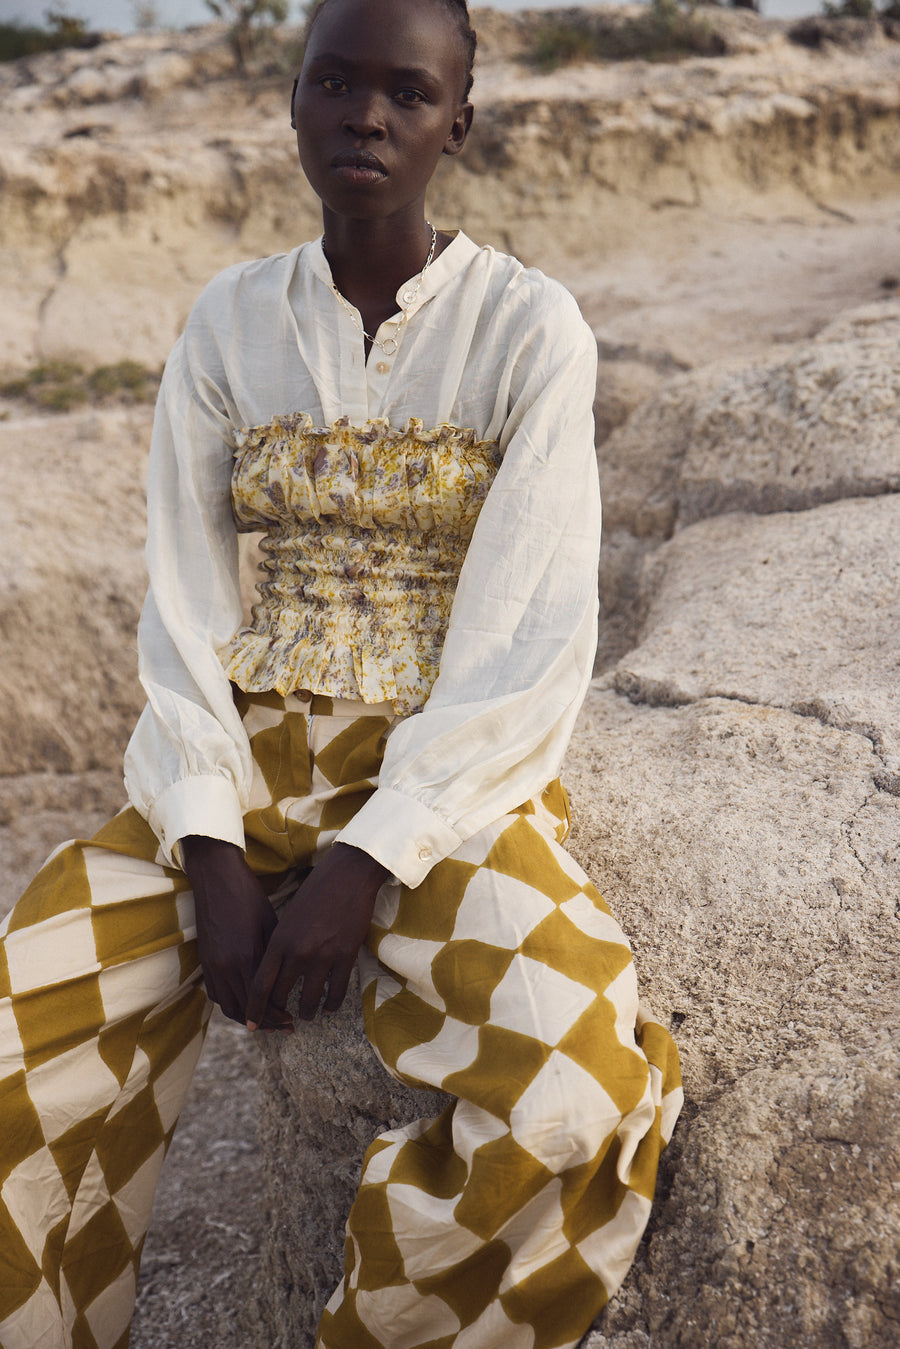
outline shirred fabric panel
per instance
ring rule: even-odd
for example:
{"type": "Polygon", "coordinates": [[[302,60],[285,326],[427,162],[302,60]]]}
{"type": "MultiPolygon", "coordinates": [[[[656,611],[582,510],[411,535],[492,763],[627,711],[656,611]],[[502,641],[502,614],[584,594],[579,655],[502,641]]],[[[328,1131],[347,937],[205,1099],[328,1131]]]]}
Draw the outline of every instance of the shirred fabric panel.
{"type": "Polygon", "coordinates": [[[384,418],[354,428],[346,417],[329,428],[316,428],[308,414],[297,414],[239,433],[232,482],[233,511],[239,532],[264,531],[262,563],[251,620],[218,653],[229,679],[245,691],[310,689],[329,696],[375,703],[389,700],[399,714],[421,711],[437,676],[443,640],[466,547],[500,461],[497,442],[479,442],[470,430],[447,426],[425,429],[415,418],[404,428],[392,428],[384,418]]]}

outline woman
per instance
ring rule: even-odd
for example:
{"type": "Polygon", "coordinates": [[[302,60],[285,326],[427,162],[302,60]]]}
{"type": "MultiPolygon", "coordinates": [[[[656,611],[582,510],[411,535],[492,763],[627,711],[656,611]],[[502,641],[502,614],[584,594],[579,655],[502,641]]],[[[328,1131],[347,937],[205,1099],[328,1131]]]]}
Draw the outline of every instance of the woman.
{"type": "Polygon", "coordinates": [[[301,1019],[338,1008],[359,954],[368,1037],[388,1069],[412,1085],[442,1089],[458,1099],[439,1119],[389,1133],[371,1144],[348,1225],[347,1270],[320,1323],[319,1349],[573,1346],[625,1274],[648,1216],[657,1163],[681,1101],[675,1049],[660,1025],[640,1021],[628,943],[587,879],[559,845],[568,830],[565,796],[555,777],[593,663],[599,518],[591,413],[597,359],[592,338],[567,292],[534,270],[426,222],[424,195],[440,156],[461,151],[469,129],[474,34],[459,0],[325,0],[313,17],[292,107],[302,168],[323,202],[324,237],[290,253],[229,269],[207,286],[167,364],[155,422],[149,484],[149,593],[140,628],[141,673],[148,701],[125,758],[131,806],[91,840],[55,853],[9,918],[3,961],[4,1142],[0,1340],[4,1349],[126,1345],[138,1262],[159,1168],[195,1065],[212,1000],[251,1029],[293,1029],[287,997],[298,980],[301,1019]],[[260,601],[244,627],[237,572],[237,531],[267,532],[260,601]]]}

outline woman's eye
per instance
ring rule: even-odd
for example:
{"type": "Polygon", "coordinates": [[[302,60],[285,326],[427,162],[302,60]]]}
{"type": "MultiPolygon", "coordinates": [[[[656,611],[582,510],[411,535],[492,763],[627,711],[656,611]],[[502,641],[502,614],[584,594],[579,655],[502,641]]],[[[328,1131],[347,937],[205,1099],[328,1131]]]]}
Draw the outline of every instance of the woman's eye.
{"type": "Polygon", "coordinates": [[[399,101],[407,103],[418,103],[424,101],[424,96],[420,91],[413,89],[401,89],[397,95],[399,101]]]}
{"type": "Polygon", "coordinates": [[[338,93],[342,92],[347,88],[346,83],[342,78],[334,76],[324,76],[320,82],[321,86],[328,92],[333,93],[338,93]]]}

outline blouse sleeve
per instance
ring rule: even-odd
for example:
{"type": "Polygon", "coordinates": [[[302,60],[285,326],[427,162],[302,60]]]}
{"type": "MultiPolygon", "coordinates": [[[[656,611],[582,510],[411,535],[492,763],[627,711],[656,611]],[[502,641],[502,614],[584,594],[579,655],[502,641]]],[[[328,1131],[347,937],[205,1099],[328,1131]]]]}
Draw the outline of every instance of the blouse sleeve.
{"type": "Polygon", "coordinates": [[[138,630],[139,672],[148,700],[125,754],[125,784],[131,801],[156,834],[168,860],[178,839],[190,834],[206,835],[243,845],[242,803],[248,795],[252,769],[250,748],[216,651],[242,622],[237,537],[231,511],[232,429],[221,397],[209,378],[193,379],[184,336],[173,349],[164,374],[155,417],[148,474],[148,593],[138,630]]]}
{"type": "Polygon", "coordinates": [[[573,300],[559,288],[553,311],[535,325],[517,351],[508,418],[501,440],[504,459],[481,512],[459,580],[436,683],[423,712],[398,724],[389,736],[378,789],[337,838],[366,850],[410,887],[421,883],[432,866],[486,825],[541,790],[557,774],[592,672],[597,636],[597,571],[600,534],[600,503],[592,417],[597,365],[596,345],[573,300]]]}

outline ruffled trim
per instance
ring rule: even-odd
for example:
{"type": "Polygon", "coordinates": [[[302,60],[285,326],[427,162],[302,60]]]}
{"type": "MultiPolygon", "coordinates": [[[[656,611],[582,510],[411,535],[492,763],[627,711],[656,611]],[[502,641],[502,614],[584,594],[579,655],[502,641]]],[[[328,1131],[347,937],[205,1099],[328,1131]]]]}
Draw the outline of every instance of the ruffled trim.
{"type": "Polygon", "coordinates": [[[445,632],[430,634],[427,643],[418,642],[414,653],[403,653],[384,642],[373,642],[369,633],[365,642],[335,640],[335,635],[322,632],[317,639],[307,632],[292,642],[284,636],[268,636],[244,627],[218,653],[227,677],[245,692],[264,692],[273,690],[284,696],[301,688],[333,697],[376,703],[390,701],[398,713],[409,714],[422,710],[437,676],[445,632]]]}
{"type": "Polygon", "coordinates": [[[421,419],[410,418],[405,429],[393,428],[385,417],[355,427],[346,416],[327,427],[317,427],[307,412],[274,417],[271,422],[235,433],[235,463],[232,483],[234,516],[240,530],[261,530],[272,524],[311,522],[333,517],[360,530],[380,526],[427,530],[471,530],[501,461],[498,441],[480,440],[474,430],[445,424],[426,430],[421,419]]]}
{"type": "Polygon", "coordinates": [[[389,445],[409,441],[423,446],[446,445],[461,453],[483,448],[497,448],[498,442],[478,438],[474,429],[458,427],[449,423],[443,423],[426,430],[422,419],[410,417],[405,428],[392,427],[388,418],[373,418],[361,425],[353,426],[348,415],[337,419],[328,427],[315,426],[309,412],[278,414],[269,422],[239,429],[234,432],[235,450],[259,448],[276,438],[300,436],[310,436],[319,439],[338,439],[348,430],[364,444],[373,444],[380,441],[389,445]]]}

